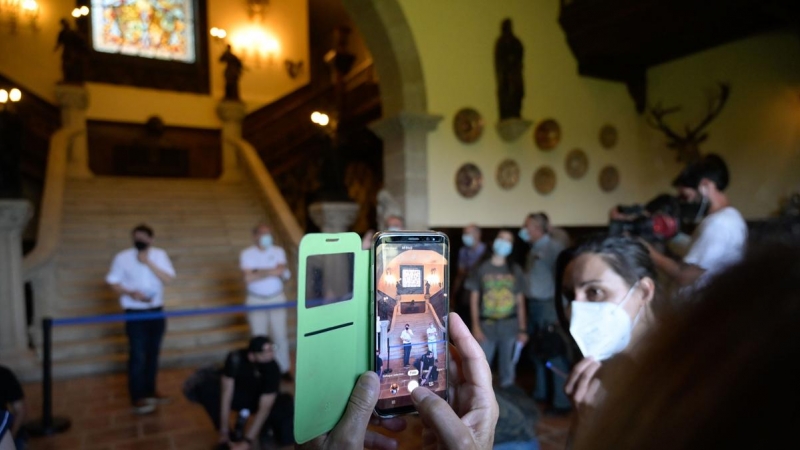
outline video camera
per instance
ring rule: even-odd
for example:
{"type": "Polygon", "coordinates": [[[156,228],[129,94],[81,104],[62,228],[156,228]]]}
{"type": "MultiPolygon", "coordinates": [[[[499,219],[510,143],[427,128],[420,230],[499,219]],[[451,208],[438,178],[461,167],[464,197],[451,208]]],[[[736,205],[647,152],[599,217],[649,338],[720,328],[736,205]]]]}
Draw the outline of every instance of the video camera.
{"type": "Polygon", "coordinates": [[[682,225],[690,221],[694,217],[683,217],[689,213],[687,208],[683,208],[679,198],[666,194],[661,194],[644,205],[639,204],[629,205],[619,205],[612,213],[609,225],[609,234],[614,235],[628,234],[640,237],[651,242],[662,242],[670,240],[680,232],[682,225]],[[687,214],[682,214],[683,210],[687,214]]]}

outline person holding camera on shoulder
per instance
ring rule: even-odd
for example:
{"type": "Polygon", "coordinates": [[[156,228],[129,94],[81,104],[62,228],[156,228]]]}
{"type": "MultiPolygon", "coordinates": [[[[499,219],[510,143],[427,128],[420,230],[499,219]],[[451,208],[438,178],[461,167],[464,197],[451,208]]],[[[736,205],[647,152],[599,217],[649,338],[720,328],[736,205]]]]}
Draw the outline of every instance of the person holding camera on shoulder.
{"type": "Polygon", "coordinates": [[[729,175],[727,167],[722,158],[714,154],[710,154],[686,167],[672,183],[685,203],[683,207],[690,205],[697,207],[696,219],[702,218],[692,237],[692,241],[688,252],[681,262],[669,258],[646,243],[656,267],[662,271],[681,287],[705,285],[709,279],[726,268],[738,262],[743,256],[748,233],[747,226],[740,212],[731,206],[724,191],[729,183],[729,175]]]}

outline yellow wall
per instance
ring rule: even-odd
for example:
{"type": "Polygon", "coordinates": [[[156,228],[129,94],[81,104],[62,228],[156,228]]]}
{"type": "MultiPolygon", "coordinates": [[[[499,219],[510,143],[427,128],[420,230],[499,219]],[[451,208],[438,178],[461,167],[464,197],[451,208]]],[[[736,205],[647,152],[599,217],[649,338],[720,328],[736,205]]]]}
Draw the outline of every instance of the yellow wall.
{"type": "MultiPolygon", "coordinates": [[[[150,115],[158,114],[170,125],[212,128],[221,126],[214,109],[224,92],[223,65],[217,61],[225,46],[211,41],[209,45],[211,95],[188,94],[95,83],[87,83],[90,96],[89,119],[135,122],[144,122],[150,115]]],[[[280,51],[272,64],[264,62],[257,66],[253,61],[245,60],[246,70],[240,82],[241,96],[251,111],[287,94],[308,83],[308,9],[306,0],[293,0],[285,2],[270,2],[263,26],[272,32],[280,44],[280,51]],[[302,59],[306,68],[294,81],[287,74],[282,61],[288,58],[294,60],[302,59]]],[[[53,51],[59,29],[58,20],[63,17],[68,17],[75,3],[67,0],[40,0],[41,9],[40,28],[36,33],[21,29],[14,37],[4,33],[0,41],[0,72],[49,101],[55,103],[54,85],[60,78],[60,53],[53,51]]],[[[208,0],[208,25],[226,29],[233,38],[237,30],[248,24],[245,2],[233,4],[226,0],[208,0]]]]}
{"type": "MultiPolygon", "coordinates": [[[[728,162],[731,179],[728,198],[748,219],[767,217],[778,209],[780,199],[800,190],[800,41],[795,33],[779,32],[749,38],[722,46],[653,68],[648,72],[650,101],[663,100],[665,105],[683,105],[682,111],[667,118],[673,129],[681,130],[686,123],[697,124],[706,113],[706,95],[711,92],[718,81],[728,81],[731,85],[731,96],[723,111],[708,127],[709,138],[701,147],[701,151],[718,153],[728,162]]],[[[642,152],[647,153],[644,180],[648,181],[645,191],[652,193],[667,189],[680,167],[674,160],[674,153],[666,148],[663,134],[643,126],[642,152]]]]}
{"type": "Polygon", "coordinates": [[[571,225],[605,223],[610,206],[637,199],[639,156],[637,151],[638,119],[625,85],[579,77],[575,61],[557,22],[559,1],[555,0],[519,0],[496,2],[460,0],[457,8],[449,1],[404,0],[402,4],[421,56],[430,113],[444,115],[444,120],[429,138],[428,157],[430,203],[430,224],[440,226],[459,225],[474,221],[485,226],[516,225],[531,211],[546,210],[556,224],[571,225]],[[495,128],[499,116],[493,67],[493,49],[500,32],[501,20],[512,17],[515,33],[525,47],[524,71],[526,95],[523,101],[522,116],[535,122],[552,116],[561,124],[563,137],[559,147],[549,152],[538,150],[532,139],[533,128],[513,143],[502,142],[495,128]],[[487,123],[481,140],[472,144],[463,144],[455,138],[452,127],[453,117],[461,107],[477,108],[487,123]],[[473,199],[462,198],[455,189],[454,178],[458,167],[467,161],[479,165],[484,175],[484,189],[473,199]],[[494,179],[497,166],[505,158],[515,159],[521,167],[521,180],[515,188],[504,192],[494,179]],[[581,180],[568,179],[564,167],[565,154],[578,146],[589,155],[589,171],[581,180]],[[533,172],[543,163],[555,168],[558,180],[555,190],[548,196],[539,195],[532,187],[533,172]],[[600,169],[607,163],[615,163],[621,174],[621,186],[613,193],[602,193],[597,180],[600,169]],[[620,138],[614,150],[604,150],[598,143],[599,130],[606,122],[617,126],[620,138]]]}

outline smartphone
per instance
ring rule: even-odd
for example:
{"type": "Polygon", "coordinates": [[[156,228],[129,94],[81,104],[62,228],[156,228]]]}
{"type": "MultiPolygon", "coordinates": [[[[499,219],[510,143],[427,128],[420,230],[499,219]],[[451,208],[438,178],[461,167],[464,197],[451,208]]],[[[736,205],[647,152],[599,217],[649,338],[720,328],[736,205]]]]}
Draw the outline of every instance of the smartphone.
{"type": "Polygon", "coordinates": [[[448,375],[447,316],[449,309],[449,239],[444,233],[430,231],[379,232],[374,238],[371,250],[372,278],[371,323],[374,328],[371,350],[374,354],[372,368],[381,378],[380,396],[375,409],[380,417],[390,417],[415,412],[410,395],[415,388],[423,385],[446,400],[448,375]]]}

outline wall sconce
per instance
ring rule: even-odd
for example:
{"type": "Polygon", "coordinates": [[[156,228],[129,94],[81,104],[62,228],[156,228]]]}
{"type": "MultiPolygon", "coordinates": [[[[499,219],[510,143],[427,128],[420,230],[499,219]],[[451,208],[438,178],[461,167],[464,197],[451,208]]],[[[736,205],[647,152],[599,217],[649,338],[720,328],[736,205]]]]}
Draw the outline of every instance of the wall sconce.
{"type": "Polygon", "coordinates": [[[247,7],[248,15],[251,20],[257,18],[263,20],[266,15],[266,11],[269,4],[269,0],[247,0],[247,7]]]}
{"type": "Polygon", "coordinates": [[[16,32],[17,28],[20,23],[26,23],[33,31],[37,30],[37,23],[40,11],[40,7],[36,0],[0,0],[0,25],[7,26],[12,34],[16,32]]]}
{"type": "Polygon", "coordinates": [[[73,18],[79,19],[79,18],[88,16],[90,12],[90,9],[86,6],[85,5],[79,8],[74,8],[71,14],[73,18]]]}
{"type": "Polygon", "coordinates": [[[227,36],[226,30],[216,27],[212,27],[209,32],[209,33],[216,44],[224,44],[227,36]]]}
{"type": "Polygon", "coordinates": [[[263,60],[271,65],[279,54],[281,49],[280,44],[277,39],[261,26],[254,25],[240,30],[231,34],[231,44],[234,51],[241,59],[252,64],[256,67],[260,67],[263,60]]]}
{"type": "Polygon", "coordinates": [[[4,89],[0,89],[0,103],[3,107],[4,112],[8,106],[8,102],[15,103],[20,101],[22,97],[21,91],[17,88],[13,88],[8,91],[4,89]]]}
{"type": "MultiPolygon", "coordinates": [[[[330,121],[329,115],[315,111],[311,116],[311,121],[314,123],[324,127],[328,125],[330,121]]],[[[387,268],[387,276],[391,273],[387,268]]]]}

